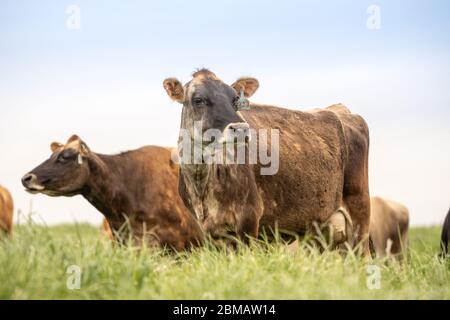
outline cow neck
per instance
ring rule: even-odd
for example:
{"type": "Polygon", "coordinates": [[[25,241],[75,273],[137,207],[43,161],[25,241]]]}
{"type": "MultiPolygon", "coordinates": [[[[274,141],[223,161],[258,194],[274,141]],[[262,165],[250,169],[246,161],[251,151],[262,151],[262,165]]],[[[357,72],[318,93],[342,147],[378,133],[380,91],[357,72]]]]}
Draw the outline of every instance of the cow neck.
{"type": "Polygon", "coordinates": [[[190,193],[191,199],[196,199],[193,204],[198,219],[202,221],[208,216],[208,207],[212,198],[215,198],[219,204],[222,200],[217,190],[227,190],[232,184],[235,188],[244,187],[241,182],[234,184],[232,179],[237,177],[237,170],[238,166],[248,166],[248,164],[219,164],[213,163],[209,164],[205,163],[199,164],[180,164],[180,170],[182,175],[187,186],[187,191],[190,193]]]}
{"type": "Polygon", "coordinates": [[[90,176],[82,193],[83,196],[95,207],[109,219],[119,220],[123,222],[126,220],[124,215],[130,214],[129,212],[130,208],[127,207],[130,201],[126,192],[127,188],[123,184],[120,173],[121,171],[115,160],[116,156],[110,156],[95,154],[94,154],[88,159],[90,170],[90,176]]]}
{"type": "Polygon", "coordinates": [[[180,168],[184,178],[186,182],[194,187],[195,196],[200,199],[203,199],[206,193],[206,190],[209,178],[213,168],[211,167],[214,165],[206,164],[190,164],[184,165],[182,164],[180,168]]]}
{"type": "MultiPolygon", "coordinates": [[[[220,183],[226,183],[227,181],[223,179],[227,174],[230,168],[236,166],[237,164],[233,164],[222,163],[218,164],[214,163],[186,164],[181,163],[180,168],[181,168],[181,172],[188,182],[193,184],[195,188],[196,197],[203,198],[207,190],[207,186],[209,182],[220,183]]],[[[202,145],[202,153],[211,151],[210,147],[202,145]]],[[[236,148],[239,144],[235,142],[234,157],[237,153],[238,152],[236,148]]],[[[246,160],[248,155],[248,145],[245,146],[246,160]]],[[[226,143],[220,143],[220,147],[226,146],[226,143]]],[[[223,156],[223,161],[225,161],[227,150],[223,156]]],[[[219,152],[223,152],[223,148],[219,148],[219,152]]],[[[246,164],[239,164],[237,165],[248,165],[246,164]]],[[[191,155],[191,159],[193,159],[193,155],[191,155]]],[[[217,157],[216,153],[215,157],[217,157]]]]}

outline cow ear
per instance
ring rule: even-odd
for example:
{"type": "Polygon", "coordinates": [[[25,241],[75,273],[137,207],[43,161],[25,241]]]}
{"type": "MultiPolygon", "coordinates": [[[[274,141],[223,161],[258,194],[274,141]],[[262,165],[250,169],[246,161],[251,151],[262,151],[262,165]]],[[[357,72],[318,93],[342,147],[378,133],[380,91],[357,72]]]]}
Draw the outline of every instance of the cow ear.
{"type": "Polygon", "coordinates": [[[80,140],[79,151],[79,152],[82,156],[87,157],[89,155],[90,151],[89,147],[86,144],[86,143],[80,140]]]}
{"type": "Polygon", "coordinates": [[[53,142],[50,146],[52,153],[54,153],[58,150],[63,147],[63,144],[57,142],[53,142]]]}
{"type": "Polygon", "coordinates": [[[259,87],[259,82],[257,79],[253,78],[249,78],[245,77],[246,78],[241,78],[231,85],[236,91],[239,94],[242,90],[244,93],[245,98],[249,98],[256,92],[259,87]]]}
{"type": "Polygon", "coordinates": [[[66,144],[69,144],[76,141],[80,141],[81,139],[75,134],[71,136],[68,140],[66,144]]]}
{"type": "Polygon", "coordinates": [[[67,147],[70,147],[74,149],[80,153],[80,155],[86,157],[90,153],[90,149],[89,148],[86,144],[80,137],[76,135],[72,135],[69,139],[66,144],[67,147]]]}
{"type": "Polygon", "coordinates": [[[164,80],[163,84],[164,88],[171,99],[180,103],[184,103],[184,89],[181,83],[178,79],[174,78],[169,78],[165,80],[164,80]]]}

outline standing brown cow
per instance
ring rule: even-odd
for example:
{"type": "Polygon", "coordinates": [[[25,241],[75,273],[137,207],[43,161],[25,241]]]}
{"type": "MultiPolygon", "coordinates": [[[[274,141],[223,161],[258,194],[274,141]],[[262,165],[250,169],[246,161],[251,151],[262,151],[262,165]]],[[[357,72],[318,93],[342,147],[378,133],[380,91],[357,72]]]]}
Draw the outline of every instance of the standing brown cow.
{"type": "MultiPolygon", "coordinates": [[[[365,255],[369,254],[368,238],[369,234],[370,202],[368,186],[368,164],[369,134],[367,124],[360,116],[353,114],[343,105],[307,112],[296,111],[271,106],[251,104],[251,110],[245,110],[249,105],[247,100],[260,86],[255,78],[242,78],[230,86],[224,83],[211,71],[204,69],[193,74],[193,79],[184,86],[175,78],[166,79],[163,85],[169,97],[183,105],[180,133],[181,154],[180,193],[186,205],[196,216],[211,235],[219,238],[230,234],[235,235],[245,242],[248,236],[256,237],[262,229],[273,229],[276,225],[281,229],[300,234],[310,229],[314,223],[324,224],[337,212],[348,211],[353,223],[356,242],[362,242],[365,255]],[[267,138],[268,149],[279,156],[279,168],[270,174],[262,161],[253,164],[247,161],[243,164],[217,162],[196,158],[194,148],[192,161],[185,161],[193,150],[185,150],[186,134],[195,144],[199,142],[195,137],[200,135],[219,146],[230,143],[237,149],[243,145],[250,158],[249,142],[257,138],[251,132],[261,132],[261,130],[277,129],[279,133],[279,144],[270,134],[267,138]],[[209,134],[214,134],[214,139],[207,139],[209,134]]],[[[201,148],[205,147],[204,142],[200,142],[201,148]]]]}
{"type": "Polygon", "coordinates": [[[69,139],[65,145],[58,143],[51,143],[52,154],[50,158],[22,178],[22,182],[28,192],[45,194],[49,196],[70,196],[81,195],[103,214],[112,230],[114,237],[127,240],[130,235],[134,244],[139,245],[144,241],[150,245],[170,246],[178,251],[200,243],[202,237],[201,228],[184,205],[178,194],[177,188],[178,178],[178,166],[171,162],[171,149],[154,146],[149,146],[116,155],[103,155],[92,152],[85,143],[78,136],[74,135],[69,139]]]}
{"type": "Polygon", "coordinates": [[[406,207],[396,202],[378,197],[371,197],[370,239],[372,240],[374,252],[377,257],[384,257],[387,255],[399,256],[407,247],[409,220],[409,213],[406,207]]]}
{"type": "Polygon", "coordinates": [[[0,186],[0,232],[9,235],[12,233],[13,215],[13,200],[11,195],[9,191],[4,187],[0,186]]]}

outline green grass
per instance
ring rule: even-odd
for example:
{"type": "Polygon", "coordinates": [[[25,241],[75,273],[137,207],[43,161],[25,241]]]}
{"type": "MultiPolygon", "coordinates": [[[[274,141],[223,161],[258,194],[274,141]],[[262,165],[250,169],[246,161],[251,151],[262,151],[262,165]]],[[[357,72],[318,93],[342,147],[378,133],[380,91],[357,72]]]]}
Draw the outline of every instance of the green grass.
{"type": "Polygon", "coordinates": [[[350,254],[345,257],[336,252],[321,253],[304,243],[293,249],[280,244],[254,244],[250,247],[242,247],[236,252],[225,252],[211,247],[198,249],[188,254],[171,255],[158,250],[136,250],[132,248],[114,246],[101,234],[100,229],[89,225],[45,227],[26,224],[16,228],[13,239],[0,241],[0,299],[246,299],[450,299],[450,261],[441,262],[436,258],[440,228],[413,228],[410,233],[410,249],[407,260],[402,263],[381,261],[366,262],[350,254]],[[82,267],[81,286],[79,290],[68,290],[66,283],[68,277],[67,268],[73,264],[82,267]],[[381,272],[381,289],[369,290],[366,285],[368,264],[379,265],[381,272]]]}

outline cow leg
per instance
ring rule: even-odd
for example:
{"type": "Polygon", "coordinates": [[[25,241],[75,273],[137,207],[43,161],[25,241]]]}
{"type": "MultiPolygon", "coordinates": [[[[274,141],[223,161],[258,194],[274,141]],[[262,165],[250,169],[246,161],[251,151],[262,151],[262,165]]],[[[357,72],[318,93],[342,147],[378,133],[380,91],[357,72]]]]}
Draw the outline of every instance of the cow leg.
{"type": "Polygon", "coordinates": [[[254,237],[255,239],[258,235],[259,227],[259,217],[262,215],[258,215],[256,209],[247,210],[247,211],[243,214],[238,215],[239,219],[237,222],[236,231],[237,236],[243,243],[248,244],[250,239],[248,237],[254,237]]]}
{"type": "Polygon", "coordinates": [[[370,208],[370,198],[368,192],[361,192],[361,193],[344,196],[344,202],[349,212],[352,219],[353,224],[354,236],[354,245],[362,245],[362,253],[364,257],[370,257],[369,236],[370,208]]]}
{"type": "Polygon", "coordinates": [[[370,201],[369,188],[368,165],[369,135],[367,126],[363,120],[363,124],[353,126],[359,129],[348,127],[346,134],[349,141],[348,157],[344,174],[343,196],[342,200],[350,215],[353,223],[354,233],[354,245],[360,245],[362,250],[362,255],[366,258],[370,258],[369,234],[370,212],[370,201]]]}
{"type": "Polygon", "coordinates": [[[398,226],[397,229],[397,233],[394,238],[391,250],[392,255],[396,256],[399,260],[401,260],[403,256],[404,253],[406,253],[408,237],[408,231],[406,226],[406,229],[401,227],[403,226],[398,226]]]}
{"type": "Polygon", "coordinates": [[[364,138],[360,137],[351,143],[350,142],[349,156],[344,175],[343,196],[342,200],[349,213],[353,223],[354,245],[361,246],[363,257],[370,257],[369,233],[370,213],[370,198],[369,191],[368,168],[368,141],[364,142],[364,138]]]}

